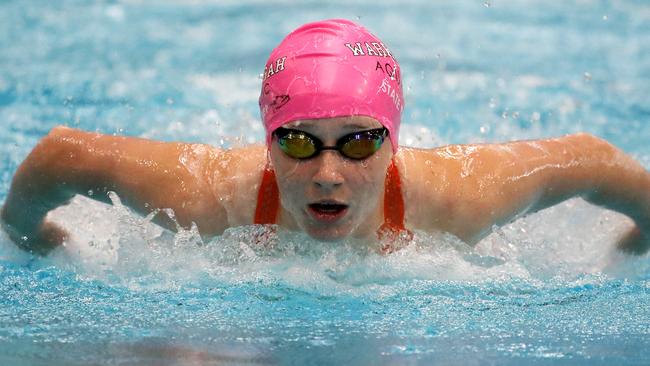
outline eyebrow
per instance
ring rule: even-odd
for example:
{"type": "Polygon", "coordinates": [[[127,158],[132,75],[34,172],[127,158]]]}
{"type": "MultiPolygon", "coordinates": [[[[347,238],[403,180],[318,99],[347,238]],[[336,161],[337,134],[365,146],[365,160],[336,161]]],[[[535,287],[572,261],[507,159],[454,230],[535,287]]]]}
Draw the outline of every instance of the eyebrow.
{"type": "MultiPolygon", "coordinates": [[[[347,124],[342,127],[345,131],[358,130],[368,130],[377,129],[383,127],[383,126],[378,127],[374,126],[369,126],[357,123],[350,123],[352,124],[347,124]]],[[[301,124],[295,126],[287,127],[283,127],[285,128],[304,131],[305,132],[314,133],[314,128],[316,128],[316,124],[305,124],[301,123],[301,124]]]]}
{"type": "MultiPolygon", "coordinates": [[[[359,129],[364,130],[368,130],[372,129],[381,128],[381,127],[370,126],[358,124],[351,124],[343,126],[344,129],[349,130],[359,129]]],[[[307,125],[301,124],[301,125],[289,127],[284,127],[286,128],[295,129],[299,129],[312,130],[316,127],[312,125],[307,125]]]]}
{"type": "Polygon", "coordinates": [[[376,127],[362,125],[358,124],[352,124],[348,125],[345,125],[344,128],[349,129],[373,129],[376,127]]]}

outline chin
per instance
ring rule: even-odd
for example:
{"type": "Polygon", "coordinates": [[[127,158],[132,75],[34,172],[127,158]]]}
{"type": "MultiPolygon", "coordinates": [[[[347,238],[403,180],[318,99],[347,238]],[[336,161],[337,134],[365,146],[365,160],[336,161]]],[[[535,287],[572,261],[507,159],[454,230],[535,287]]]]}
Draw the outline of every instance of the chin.
{"type": "Polygon", "coordinates": [[[350,230],[346,230],[345,228],[329,227],[330,228],[320,227],[319,228],[313,227],[309,227],[304,231],[312,238],[319,241],[326,242],[335,242],[343,240],[350,236],[350,230]]]}

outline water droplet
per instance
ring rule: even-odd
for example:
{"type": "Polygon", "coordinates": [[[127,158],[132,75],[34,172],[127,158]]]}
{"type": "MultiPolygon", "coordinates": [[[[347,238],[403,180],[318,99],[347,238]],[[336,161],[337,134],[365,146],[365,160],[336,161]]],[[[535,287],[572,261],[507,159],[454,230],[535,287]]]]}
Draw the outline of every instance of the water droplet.
{"type": "Polygon", "coordinates": [[[490,129],[488,125],[484,125],[480,126],[480,132],[481,134],[485,134],[490,131],[488,130],[490,129]]]}
{"type": "Polygon", "coordinates": [[[608,19],[608,16],[607,15],[603,15],[602,19],[605,21],[609,20],[608,19]]]}
{"type": "Polygon", "coordinates": [[[488,1],[486,1],[483,3],[484,7],[489,8],[491,5],[492,4],[488,1]]]}
{"type": "Polygon", "coordinates": [[[585,72],[583,75],[584,80],[587,82],[591,81],[592,80],[592,76],[589,72],[585,72]]]}
{"type": "Polygon", "coordinates": [[[22,236],[21,239],[22,241],[26,242],[28,239],[28,237],[26,236],[22,236]]]}
{"type": "Polygon", "coordinates": [[[509,113],[507,109],[503,111],[501,115],[502,118],[505,119],[509,116],[509,113]]]}
{"type": "Polygon", "coordinates": [[[87,196],[93,196],[94,193],[93,190],[88,190],[87,194],[89,195],[87,196]]]}
{"type": "Polygon", "coordinates": [[[540,121],[541,117],[541,114],[538,112],[533,112],[531,116],[531,122],[536,122],[540,121]]]}
{"type": "Polygon", "coordinates": [[[496,107],[497,102],[495,98],[490,98],[489,105],[490,108],[492,109],[496,107]]]}
{"type": "Polygon", "coordinates": [[[263,80],[264,78],[264,73],[260,73],[258,76],[259,81],[260,80],[263,80]]]}
{"type": "Polygon", "coordinates": [[[518,112],[513,112],[512,117],[514,119],[518,119],[520,115],[520,113],[518,112]]]}

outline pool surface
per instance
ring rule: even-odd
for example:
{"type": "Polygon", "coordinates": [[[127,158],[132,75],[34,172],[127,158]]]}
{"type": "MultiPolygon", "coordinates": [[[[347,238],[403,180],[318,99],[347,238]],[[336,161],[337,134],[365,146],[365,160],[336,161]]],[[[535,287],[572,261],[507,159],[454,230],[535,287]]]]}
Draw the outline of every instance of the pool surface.
{"type": "MultiPolygon", "coordinates": [[[[332,245],[313,242],[302,234],[281,233],[273,250],[249,245],[257,227],[234,228],[206,243],[193,230],[172,234],[133,214],[113,195],[113,207],[80,197],[51,215],[72,232],[71,242],[43,259],[21,252],[0,231],[0,365],[12,365],[410,364],[471,365],[497,364],[642,365],[650,362],[650,256],[630,257],[614,250],[614,242],[631,224],[626,218],[575,199],[497,229],[472,249],[450,235],[417,233],[412,244],[386,257],[369,253],[351,242],[332,245]]],[[[610,140],[650,168],[650,6],[646,1],[405,1],[300,1],[174,1],[126,1],[0,1],[0,202],[4,201],[15,169],[41,137],[58,124],[95,131],[158,139],[200,142],[226,147],[264,141],[257,105],[260,77],[268,53],[287,33],[302,23],[339,16],[363,23],[386,43],[402,65],[406,100],[400,144],[428,148],[451,143],[487,142],[550,137],[584,130],[610,140]]]]}

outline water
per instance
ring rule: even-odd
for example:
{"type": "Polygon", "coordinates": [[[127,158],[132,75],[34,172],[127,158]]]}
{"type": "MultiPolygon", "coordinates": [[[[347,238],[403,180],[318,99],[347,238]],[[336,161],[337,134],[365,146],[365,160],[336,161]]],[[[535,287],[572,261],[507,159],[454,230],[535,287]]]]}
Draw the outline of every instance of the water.
{"type": "MultiPolygon", "coordinates": [[[[574,200],[517,221],[495,232],[472,249],[450,236],[417,233],[414,244],[386,257],[367,252],[349,243],[326,247],[299,235],[284,234],[272,249],[248,245],[257,228],[236,228],[204,244],[192,230],[173,235],[133,215],[116,198],[113,208],[80,198],[53,213],[53,218],[72,231],[71,243],[46,258],[34,258],[16,249],[2,232],[0,251],[0,365],[106,365],[283,364],[647,364],[650,328],[650,261],[647,256],[629,257],[615,251],[612,244],[631,224],[623,217],[574,200]]],[[[405,82],[406,106],[401,144],[424,147],[453,143],[536,138],[586,131],[611,140],[650,168],[650,52],[650,7],[643,1],[602,2],[585,0],[569,2],[517,1],[405,2],[314,2],[206,1],[151,3],[143,1],[55,2],[0,2],[0,200],[4,200],[15,168],[41,137],[57,124],[109,133],[208,143],[227,147],[264,140],[257,109],[259,76],[269,51],[288,31],[307,21],[340,16],[362,22],[382,38],[401,62],[405,82]]]]}

